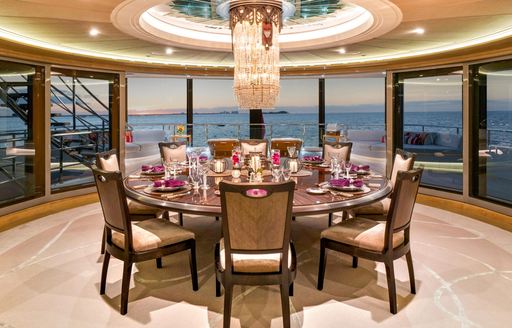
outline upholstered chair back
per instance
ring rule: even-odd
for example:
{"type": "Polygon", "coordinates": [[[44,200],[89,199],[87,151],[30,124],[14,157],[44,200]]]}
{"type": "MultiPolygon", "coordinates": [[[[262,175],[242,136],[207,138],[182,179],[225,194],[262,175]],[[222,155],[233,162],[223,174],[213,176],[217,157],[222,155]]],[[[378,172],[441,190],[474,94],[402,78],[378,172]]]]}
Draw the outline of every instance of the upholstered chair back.
{"type": "Polygon", "coordinates": [[[127,201],[126,200],[121,172],[118,171],[110,172],[93,167],[92,169],[103,213],[106,226],[111,229],[122,233],[130,237],[129,240],[131,246],[131,226],[129,222],[127,201]]]}
{"type": "Polygon", "coordinates": [[[182,162],[186,161],[186,142],[159,142],[159,146],[162,162],[166,162],[175,161],[182,162]]]}
{"type": "Polygon", "coordinates": [[[271,140],[271,149],[277,149],[279,150],[282,157],[289,157],[289,154],[287,148],[291,146],[295,146],[296,148],[297,153],[301,150],[303,142],[301,139],[293,138],[275,138],[271,140]]]}
{"type": "Polygon", "coordinates": [[[241,152],[242,156],[247,156],[251,154],[249,153],[259,153],[265,156],[267,156],[268,145],[268,141],[265,139],[248,139],[244,140],[240,140],[240,144],[241,152]]]}
{"type": "Polygon", "coordinates": [[[288,265],[288,254],[290,238],[290,229],[292,213],[292,205],[295,182],[256,184],[223,182],[219,184],[221,195],[221,201],[223,221],[223,231],[226,256],[226,268],[231,267],[231,257],[232,253],[243,254],[258,254],[281,253],[282,265],[288,265]]]}
{"type": "Polygon", "coordinates": [[[214,158],[226,158],[231,157],[233,148],[241,146],[238,139],[208,139],[208,145],[211,153],[214,158]]]}
{"type": "Polygon", "coordinates": [[[344,161],[350,161],[351,152],[352,148],[352,142],[324,142],[323,149],[323,155],[324,161],[329,162],[331,161],[331,155],[335,154],[339,154],[339,158],[344,161]]]}
{"type": "Polygon", "coordinates": [[[393,195],[391,201],[390,208],[388,215],[387,224],[391,226],[388,229],[390,234],[401,231],[409,227],[416,199],[423,169],[419,169],[404,171],[399,171],[397,174],[397,178],[393,195]]]}
{"type": "Polygon", "coordinates": [[[117,155],[117,151],[116,149],[112,149],[112,150],[99,153],[96,154],[96,165],[99,169],[112,172],[121,170],[120,169],[117,155]]]}
{"type": "Polygon", "coordinates": [[[393,164],[391,179],[391,184],[394,186],[396,182],[398,171],[408,171],[413,169],[415,160],[415,154],[404,151],[400,149],[397,149],[396,152],[393,164]]]}

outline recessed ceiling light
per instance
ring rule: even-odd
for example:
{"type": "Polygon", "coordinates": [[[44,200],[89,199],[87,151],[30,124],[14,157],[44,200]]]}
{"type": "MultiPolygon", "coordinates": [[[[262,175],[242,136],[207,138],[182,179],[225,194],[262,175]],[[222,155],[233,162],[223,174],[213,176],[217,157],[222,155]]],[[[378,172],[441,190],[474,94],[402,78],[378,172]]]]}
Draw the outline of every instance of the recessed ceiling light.
{"type": "Polygon", "coordinates": [[[419,35],[423,35],[425,33],[425,29],[423,28],[417,28],[411,31],[411,32],[419,35]]]}
{"type": "Polygon", "coordinates": [[[345,48],[341,48],[336,51],[340,54],[346,54],[346,49],[345,48]]]}
{"type": "Polygon", "coordinates": [[[165,50],[165,54],[169,55],[173,54],[173,49],[171,48],[166,48],[165,50]]]}
{"type": "Polygon", "coordinates": [[[89,35],[94,37],[99,35],[100,33],[100,31],[99,30],[95,28],[91,28],[89,31],[89,35]]]}

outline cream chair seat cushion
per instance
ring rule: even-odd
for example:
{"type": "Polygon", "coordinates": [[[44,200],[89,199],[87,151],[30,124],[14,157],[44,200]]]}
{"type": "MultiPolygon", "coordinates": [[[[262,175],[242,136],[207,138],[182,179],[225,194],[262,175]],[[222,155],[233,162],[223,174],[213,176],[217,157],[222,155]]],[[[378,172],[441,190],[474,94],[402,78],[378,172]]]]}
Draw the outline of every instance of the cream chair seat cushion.
{"type": "Polygon", "coordinates": [[[386,215],[389,211],[391,200],[390,198],[385,198],[385,199],[368,205],[353,209],[351,212],[351,214],[359,216],[370,215],[386,215]]]}
{"type": "MultiPolygon", "coordinates": [[[[280,268],[281,255],[279,253],[269,254],[237,254],[233,253],[233,268],[235,272],[258,273],[279,272],[280,268]]],[[[223,237],[220,241],[220,260],[222,269],[225,270],[225,257],[224,240],[223,237]]],[[[288,254],[288,268],[291,268],[292,256],[291,247],[289,247],[288,254]]]]}
{"type": "MultiPolygon", "coordinates": [[[[360,217],[350,220],[346,220],[321,232],[321,237],[342,243],[374,251],[380,252],[384,250],[385,234],[386,223],[360,217]]],[[[393,235],[393,248],[395,248],[404,242],[404,233],[401,231],[393,235]]]]}
{"type": "MultiPolygon", "coordinates": [[[[138,252],[146,251],[173,244],[191,239],[195,239],[194,233],[166,220],[160,219],[152,219],[133,223],[132,224],[133,249],[138,252]]],[[[123,249],[124,249],[124,234],[116,231],[112,231],[112,240],[115,245],[123,249]]]]}

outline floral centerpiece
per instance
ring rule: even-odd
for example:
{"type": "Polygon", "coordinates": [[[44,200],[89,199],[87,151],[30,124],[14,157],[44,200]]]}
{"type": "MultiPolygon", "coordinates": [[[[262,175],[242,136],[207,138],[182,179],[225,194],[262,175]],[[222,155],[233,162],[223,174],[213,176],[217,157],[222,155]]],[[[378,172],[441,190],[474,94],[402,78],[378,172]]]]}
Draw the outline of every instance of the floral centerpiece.
{"type": "Polygon", "coordinates": [[[183,125],[177,125],[176,128],[176,133],[177,135],[181,135],[185,134],[185,126],[183,125]]]}

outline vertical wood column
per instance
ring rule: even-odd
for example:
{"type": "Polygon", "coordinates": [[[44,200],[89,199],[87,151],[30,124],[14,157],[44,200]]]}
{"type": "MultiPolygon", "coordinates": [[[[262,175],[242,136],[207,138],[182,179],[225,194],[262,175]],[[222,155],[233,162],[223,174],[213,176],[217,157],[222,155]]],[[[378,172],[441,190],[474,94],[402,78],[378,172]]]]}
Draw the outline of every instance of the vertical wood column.
{"type": "Polygon", "coordinates": [[[261,109],[251,109],[249,114],[250,122],[250,138],[253,139],[261,139],[265,138],[265,133],[264,120],[263,113],[261,109]]]}
{"type": "Polygon", "coordinates": [[[385,117],[386,123],[386,173],[388,177],[391,175],[395,149],[402,138],[398,137],[402,133],[401,120],[401,115],[403,104],[403,89],[399,83],[395,83],[393,72],[387,72],[386,76],[385,87],[386,108],[385,109],[386,113],[385,117]],[[398,91],[394,88],[400,89],[398,91]]]}

